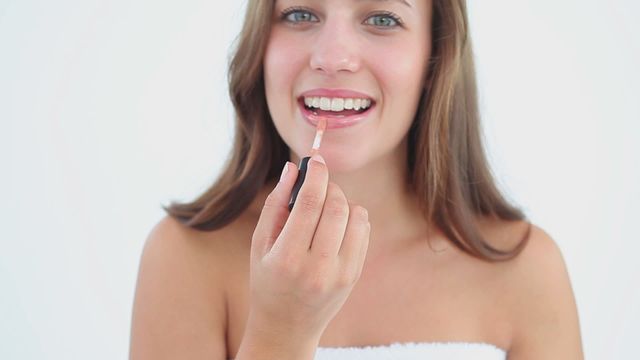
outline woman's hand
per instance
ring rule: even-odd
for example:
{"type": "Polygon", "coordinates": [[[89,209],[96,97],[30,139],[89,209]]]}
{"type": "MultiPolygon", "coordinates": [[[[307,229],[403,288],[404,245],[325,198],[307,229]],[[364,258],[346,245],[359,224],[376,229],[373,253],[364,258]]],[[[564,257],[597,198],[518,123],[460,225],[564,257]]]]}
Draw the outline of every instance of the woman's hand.
{"type": "Polygon", "coordinates": [[[287,171],[267,198],[252,238],[250,270],[250,309],[247,327],[260,333],[292,340],[319,340],[327,325],[344,304],[361,273],[369,241],[370,226],[367,212],[363,207],[350,204],[339,186],[329,181],[328,169],[321,157],[319,163],[314,156],[310,161],[305,180],[292,211],[288,212],[288,203],[298,172],[295,165],[288,162],[286,166],[287,171]]]}

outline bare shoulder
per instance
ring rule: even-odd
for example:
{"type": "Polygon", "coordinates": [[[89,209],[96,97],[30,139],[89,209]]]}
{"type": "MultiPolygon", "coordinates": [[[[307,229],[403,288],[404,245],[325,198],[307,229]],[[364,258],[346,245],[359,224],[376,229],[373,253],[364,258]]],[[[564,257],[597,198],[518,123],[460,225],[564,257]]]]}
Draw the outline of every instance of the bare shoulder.
{"type": "Polygon", "coordinates": [[[510,360],[539,359],[583,359],[581,339],[576,304],[566,265],[560,249],[552,237],[540,227],[532,224],[529,242],[518,256],[504,265],[511,296],[510,306],[513,322],[513,332],[512,345],[508,355],[510,360]]]}
{"type": "Polygon", "coordinates": [[[141,255],[133,309],[130,348],[130,359],[208,358],[213,359],[226,359],[225,337],[226,321],[226,308],[223,279],[225,264],[222,254],[225,243],[224,237],[199,232],[186,227],[170,217],[165,217],[154,226],[147,238],[141,255]]]}

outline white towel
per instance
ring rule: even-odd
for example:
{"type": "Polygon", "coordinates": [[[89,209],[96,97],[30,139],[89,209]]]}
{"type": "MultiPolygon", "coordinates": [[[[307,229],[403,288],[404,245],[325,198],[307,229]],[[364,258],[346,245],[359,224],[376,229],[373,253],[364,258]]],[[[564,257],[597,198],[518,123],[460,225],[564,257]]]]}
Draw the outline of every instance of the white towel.
{"type": "Polygon", "coordinates": [[[358,347],[342,347],[338,348],[328,347],[318,347],[316,351],[315,360],[434,360],[506,360],[506,351],[491,344],[483,343],[448,342],[414,342],[412,343],[394,343],[389,345],[358,347]]]}

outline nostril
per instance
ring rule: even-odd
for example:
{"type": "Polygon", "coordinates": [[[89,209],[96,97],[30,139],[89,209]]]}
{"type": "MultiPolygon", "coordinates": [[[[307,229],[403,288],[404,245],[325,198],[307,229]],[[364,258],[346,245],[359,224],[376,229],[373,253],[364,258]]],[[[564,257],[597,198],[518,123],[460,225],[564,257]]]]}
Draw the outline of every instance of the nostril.
{"type": "Polygon", "coordinates": [[[319,71],[328,74],[336,74],[345,71],[354,73],[358,71],[360,67],[360,62],[358,56],[350,52],[350,48],[346,47],[345,48],[333,49],[330,53],[316,54],[310,58],[310,67],[315,71],[319,71]]]}

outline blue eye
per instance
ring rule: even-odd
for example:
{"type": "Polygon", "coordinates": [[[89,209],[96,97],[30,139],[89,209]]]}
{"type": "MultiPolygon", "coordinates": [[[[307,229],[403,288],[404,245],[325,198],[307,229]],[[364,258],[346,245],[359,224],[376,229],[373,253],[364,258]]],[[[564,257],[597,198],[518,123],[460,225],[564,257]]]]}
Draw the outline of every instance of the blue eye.
{"type": "Polygon", "coordinates": [[[282,12],[281,18],[286,21],[293,23],[306,22],[313,21],[317,21],[317,18],[310,12],[306,10],[298,9],[294,9],[292,10],[286,10],[282,12]]]}
{"type": "Polygon", "coordinates": [[[402,24],[401,20],[398,17],[391,13],[385,13],[381,14],[373,15],[366,20],[366,24],[371,25],[378,27],[394,27],[402,24]]]}

